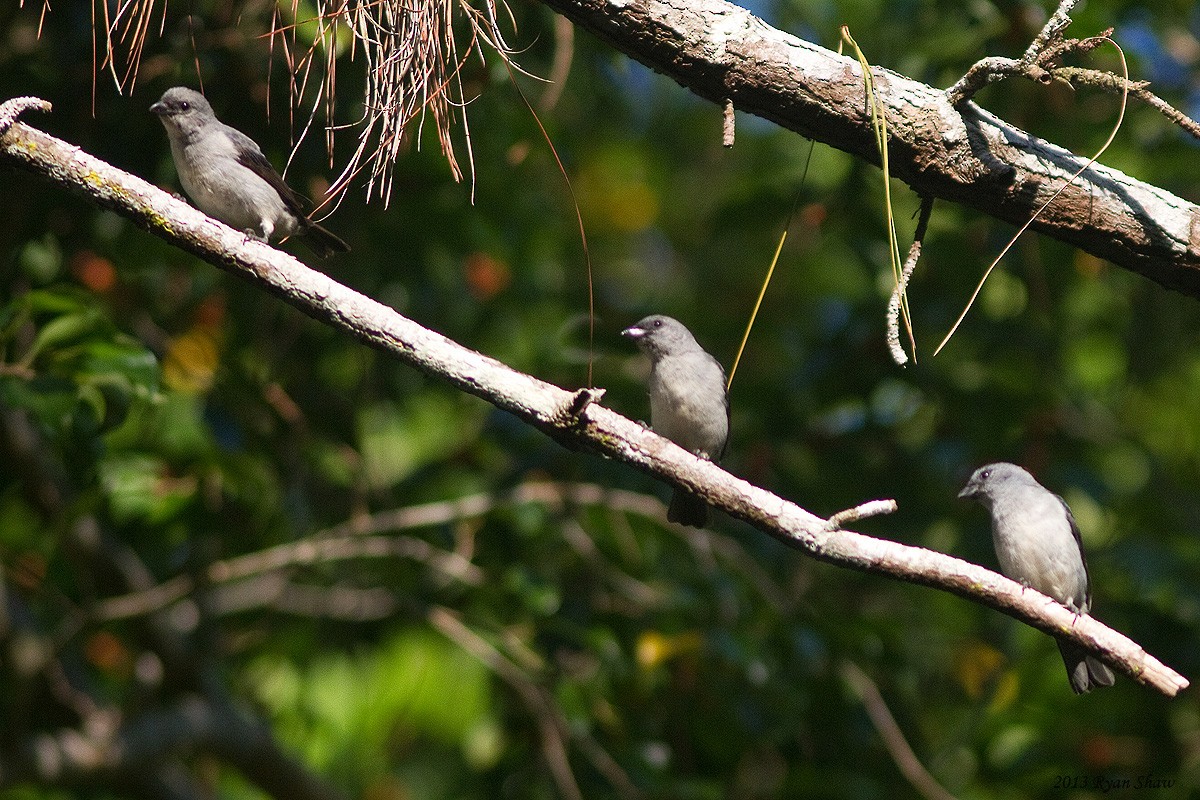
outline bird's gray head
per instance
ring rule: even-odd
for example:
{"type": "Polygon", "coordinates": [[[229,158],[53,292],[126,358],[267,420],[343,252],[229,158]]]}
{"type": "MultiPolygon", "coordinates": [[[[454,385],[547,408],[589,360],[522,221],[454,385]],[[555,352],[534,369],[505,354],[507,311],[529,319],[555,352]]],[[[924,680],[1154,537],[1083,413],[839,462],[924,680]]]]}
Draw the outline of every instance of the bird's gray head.
{"type": "Polygon", "coordinates": [[[203,95],[196,91],[185,87],[173,87],[165,92],[157,103],[152,105],[149,110],[159,117],[168,130],[175,129],[185,130],[198,127],[211,120],[216,120],[212,107],[203,95]]]}
{"type": "Polygon", "coordinates": [[[997,496],[1006,489],[1034,486],[1040,486],[1029,472],[1017,465],[1003,462],[985,465],[976,470],[958,496],[962,498],[973,498],[990,507],[997,496]]]}
{"type": "Polygon", "coordinates": [[[633,340],[642,351],[655,358],[665,355],[686,352],[692,349],[699,349],[699,345],[689,330],[681,323],[673,318],[662,315],[653,315],[644,318],[634,325],[622,331],[622,335],[633,340]]]}

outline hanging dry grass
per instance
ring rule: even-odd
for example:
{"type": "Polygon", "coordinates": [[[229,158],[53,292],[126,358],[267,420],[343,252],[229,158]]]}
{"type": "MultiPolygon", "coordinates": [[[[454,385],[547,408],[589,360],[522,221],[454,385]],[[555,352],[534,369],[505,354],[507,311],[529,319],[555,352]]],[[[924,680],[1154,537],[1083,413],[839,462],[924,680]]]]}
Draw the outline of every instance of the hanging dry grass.
{"type": "MultiPolygon", "coordinates": [[[[320,26],[306,50],[300,49],[299,25],[276,18],[271,41],[281,43],[292,84],[291,108],[299,108],[314,81],[318,100],[310,109],[299,139],[303,140],[320,119],[332,119],[340,41],[348,40],[349,58],[364,60],[366,82],[362,117],[350,126],[358,131],[358,144],[331,187],[326,203],[338,204],[359,174],[366,174],[366,195],[389,202],[393,189],[394,167],[401,155],[415,119],[418,139],[427,117],[432,121],[443,153],[456,180],[463,180],[464,170],[457,155],[453,133],[457,123],[462,127],[466,170],[473,177],[473,161],[467,114],[468,98],[463,90],[462,67],[473,50],[483,62],[483,42],[507,60],[511,53],[499,27],[497,0],[482,0],[480,9],[460,0],[374,0],[370,2],[318,0],[316,19],[306,23],[320,26]],[[466,47],[460,47],[454,27],[457,21],[465,20],[466,47]]],[[[335,126],[325,125],[327,150],[332,154],[335,126]]],[[[293,0],[291,14],[293,21],[300,15],[300,3],[293,0]]]]}
{"type": "MultiPolygon", "coordinates": [[[[331,117],[336,84],[339,36],[349,38],[350,59],[363,58],[366,78],[362,117],[352,125],[358,135],[358,145],[329,190],[330,197],[340,200],[356,177],[365,173],[367,196],[389,201],[393,187],[394,168],[415,120],[418,138],[427,118],[433,123],[441,149],[456,180],[464,178],[464,168],[457,155],[453,133],[457,122],[462,126],[466,171],[473,175],[470,136],[465,112],[471,99],[464,94],[461,71],[472,50],[483,60],[482,41],[489,44],[506,59],[509,53],[498,26],[496,0],[482,0],[482,10],[456,0],[380,0],[352,3],[341,0],[320,0],[317,7],[320,30],[306,51],[298,54],[296,25],[275,26],[274,39],[285,43],[285,60],[293,81],[293,108],[307,95],[311,80],[317,82],[318,103],[311,108],[300,138],[308,134],[316,120],[331,117]],[[467,46],[460,47],[454,25],[462,20],[467,46]]],[[[327,144],[331,153],[334,128],[326,126],[327,144]]],[[[299,3],[294,0],[291,13],[296,17],[299,3]]]]}
{"type": "MultiPolygon", "coordinates": [[[[419,136],[427,119],[431,122],[455,180],[474,175],[471,142],[466,113],[470,100],[463,91],[462,68],[473,51],[483,62],[485,43],[508,62],[513,51],[504,40],[499,21],[500,10],[512,20],[503,0],[478,0],[475,6],[464,0],[316,0],[315,6],[295,0],[290,4],[261,4],[252,0],[232,12],[243,25],[256,17],[268,19],[271,54],[278,54],[289,75],[289,99],[293,129],[299,131],[296,146],[315,131],[323,131],[333,167],[335,133],[346,129],[357,132],[357,145],[328,191],[324,206],[337,206],[357,177],[364,175],[367,198],[378,197],[387,205],[393,191],[394,167],[404,149],[407,136],[419,136]],[[333,124],[339,59],[362,60],[366,79],[361,118],[346,125],[333,124]],[[461,127],[465,159],[460,161],[455,143],[455,127],[461,127]]],[[[104,0],[93,0],[94,76],[107,70],[121,93],[133,90],[148,35],[162,35],[167,22],[167,1],[125,0],[114,6],[104,0]]]]}

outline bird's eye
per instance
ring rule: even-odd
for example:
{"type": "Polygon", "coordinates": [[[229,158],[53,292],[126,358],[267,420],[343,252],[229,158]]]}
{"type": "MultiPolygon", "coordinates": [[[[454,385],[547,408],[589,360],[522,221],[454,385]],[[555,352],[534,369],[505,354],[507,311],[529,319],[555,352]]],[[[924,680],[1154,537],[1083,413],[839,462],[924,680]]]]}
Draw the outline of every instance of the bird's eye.
{"type": "Polygon", "coordinates": [[[187,100],[180,103],[180,110],[186,111],[190,109],[190,104],[187,100]]]}
{"type": "Polygon", "coordinates": [[[653,327],[657,328],[662,326],[662,320],[655,320],[653,323],[653,327]]]}
{"type": "Polygon", "coordinates": [[[991,470],[990,469],[988,470],[984,470],[981,474],[981,478],[986,480],[986,479],[990,478],[991,474],[991,470]]]}

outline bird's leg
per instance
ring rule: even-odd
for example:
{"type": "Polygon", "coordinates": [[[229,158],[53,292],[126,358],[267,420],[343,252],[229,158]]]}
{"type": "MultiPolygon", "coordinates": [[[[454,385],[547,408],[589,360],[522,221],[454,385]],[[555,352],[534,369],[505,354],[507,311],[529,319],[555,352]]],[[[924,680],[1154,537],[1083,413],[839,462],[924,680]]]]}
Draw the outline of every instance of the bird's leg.
{"type": "Polygon", "coordinates": [[[252,240],[264,243],[269,243],[269,237],[262,234],[252,228],[245,228],[242,232],[248,241],[252,240]]]}
{"type": "Polygon", "coordinates": [[[274,232],[274,225],[271,220],[265,218],[261,220],[257,231],[251,230],[247,231],[250,235],[262,242],[269,243],[274,232]]]}

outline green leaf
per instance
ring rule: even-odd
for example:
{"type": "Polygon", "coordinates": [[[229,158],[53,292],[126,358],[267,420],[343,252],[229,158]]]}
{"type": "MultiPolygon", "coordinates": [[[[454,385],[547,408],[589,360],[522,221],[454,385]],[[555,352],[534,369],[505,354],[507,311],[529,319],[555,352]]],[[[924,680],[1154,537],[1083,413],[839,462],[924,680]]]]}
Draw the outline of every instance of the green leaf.
{"type": "Polygon", "coordinates": [[[449,399],[439,393],[417,395],[402,406],[394,404],[378,404],[364,408],[360,413],[358,425],[365,471],[373,488],[384,488],[397,484],[428,463],[443,460],[477,435],[483,419],[483,408],[477,404],[464,402],[462,396],[449,399]]]}
{"type": "Polygon", "coordinates": [[[30,348],[23,357],[24,364],[33,364],[42,351],[48,348],[64,345],[81,337],[86,333],[94,331],[103,318],[96,309],[83,309],[55,318],[40,328],[30,348]]]}

